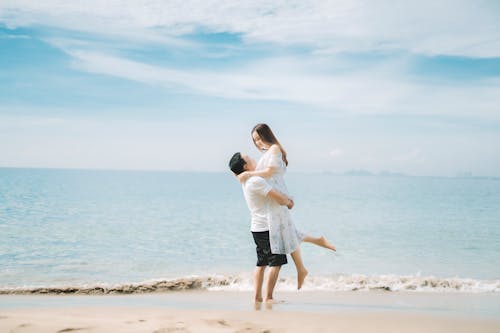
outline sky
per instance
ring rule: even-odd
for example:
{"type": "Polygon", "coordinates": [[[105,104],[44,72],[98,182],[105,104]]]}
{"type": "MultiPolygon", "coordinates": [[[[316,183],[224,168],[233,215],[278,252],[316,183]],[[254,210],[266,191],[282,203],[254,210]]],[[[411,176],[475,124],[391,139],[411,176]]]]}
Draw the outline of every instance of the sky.
{"type": "Polygon", "coordinates": [[[478,176],[500,176],[500,1],[311,1],[191,1],[117,1],[45,1],[1,0],[0,5],[0,167],[26,167],[171,170],[226,172],[229,157],[237,151],[260,157],[251,140],[250,129],[257,123],[268,123],[288,153],[290,172],[345,172],[351,170],[387,171],[419,176],[454,176],[466,173],[478,176]]]}

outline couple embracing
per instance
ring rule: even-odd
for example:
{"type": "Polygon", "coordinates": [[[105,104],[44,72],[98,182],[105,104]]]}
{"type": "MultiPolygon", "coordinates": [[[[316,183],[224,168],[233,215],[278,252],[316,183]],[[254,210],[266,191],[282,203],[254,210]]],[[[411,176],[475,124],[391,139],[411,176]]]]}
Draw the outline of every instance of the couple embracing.
{"type": "Polygon", "coordinates": [[[266,283],[266,302],[273,302],[273,291],[282,265],[287,263],[286,254],[290,254],[295,264],[297,272],[297,289],[301,288],[308,273],[302,260],[300,249],[301,242],[308,242],[335,251],[335,247],[323,237],[312,237],[297,230],[291,218],[290,211],[294,206],[294,202],[289,196],[284,177],[288,163],[286,152],[276,138],[269,126],[265,124],[258,124],[251,131],[253,141],[255,145],[263,154],[257,164],[252,158],[239,152],[234,154],[229,163],[230,168],[241,183],[246,202],[251,214],[251,231],[256,245],[257,263],[254,273],[254,292],[255,302],[263,302],[262,289],[266,266],[270,267],[266,283]]]}

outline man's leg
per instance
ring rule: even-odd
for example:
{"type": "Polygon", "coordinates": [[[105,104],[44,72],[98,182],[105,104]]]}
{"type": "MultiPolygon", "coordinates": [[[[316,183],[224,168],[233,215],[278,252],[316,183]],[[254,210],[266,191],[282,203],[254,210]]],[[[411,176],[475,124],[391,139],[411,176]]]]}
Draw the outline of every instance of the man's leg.
{"type": "Polygon", "coordinates": [[[262,288],[263,284],[264,274],[266,267],[267,266],[257,266],[254,271],[254,301],[257,302],[261,302],[263,301],[262,294],[262,288]]]}
{"type": "Polygon", "coordinates": [[[269,270],[267,279],[266,288],[266,302],[272,302],[273,300],[273,293],[279,274],[281,267],[282,266],[271,266],[269,270]]]}

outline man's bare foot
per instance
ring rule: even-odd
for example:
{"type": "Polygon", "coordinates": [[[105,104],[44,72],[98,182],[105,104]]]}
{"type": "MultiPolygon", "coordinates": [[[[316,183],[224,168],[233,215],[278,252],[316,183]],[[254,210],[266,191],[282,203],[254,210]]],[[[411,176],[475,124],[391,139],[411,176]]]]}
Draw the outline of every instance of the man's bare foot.
{"type": "Polygon", "coordinates": [[[269,298],[265,300],[265,303],[268,304],[274,304],[285,303],[285,301],[281,300],[277,300],[270,298],[269,298]]]}
{"type": "Polygon", "coordinates": [[[305,279],[308,274],[308,272],[305,268],[304,270],[298,271],[297,274],[297,284],[298,290],[300,290],[303,284],[305,279]]]}
{"type": "Polygon", "coordinates": [[[319,239],[318,245],[319,245],[328,249],[331,249],[332,251],[336,251],[336,247],[331,243],[323,236],[322,235],[319,239]]]}
{"type": "Polygon", "coordinates": [[[256,297],[254,300],[255,303],[262,303],[263,301],[262,297],[256,297]]]}
{"type": "Polygon", "coordinates": [[[258,302],[260,301],[255,301],[254,304],[254,310],[258,311],[261,310],[262,306],[262,301],[258,302]]]}

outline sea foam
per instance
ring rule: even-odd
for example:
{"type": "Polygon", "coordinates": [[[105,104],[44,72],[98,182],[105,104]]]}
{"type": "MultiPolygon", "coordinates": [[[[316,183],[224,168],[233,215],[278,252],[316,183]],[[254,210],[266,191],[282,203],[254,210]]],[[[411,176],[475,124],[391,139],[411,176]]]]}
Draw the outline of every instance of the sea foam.
{"type": "MultiPolygon", "coordinates": [[[[409,292],[468,293],[495,293],[500,292],[500,280],[481,280],[457,277],[445,278],[430,276],[408,275],[404,276],[398,275],[379,275],[343,274],[331,276],[309,276],[301,290],[306,291],[352,292],[365,291],[409,292]]],[[[158,279],[137,283],[116,284],[114,285],[105,283],[93,285],[52,286],[27,286],[11,288],[0,288],[0,294],[133,294],[166,292],[190,290],[227,291],[251,291],[253,287],[252,277],[246,274],[228,276],[224,275],[198,276],[191,276],[174,279],[158,279]]],[[[294,277],[281,277],[275,290],[282,291],[296,291],[296,281],[294,277]]]]}

